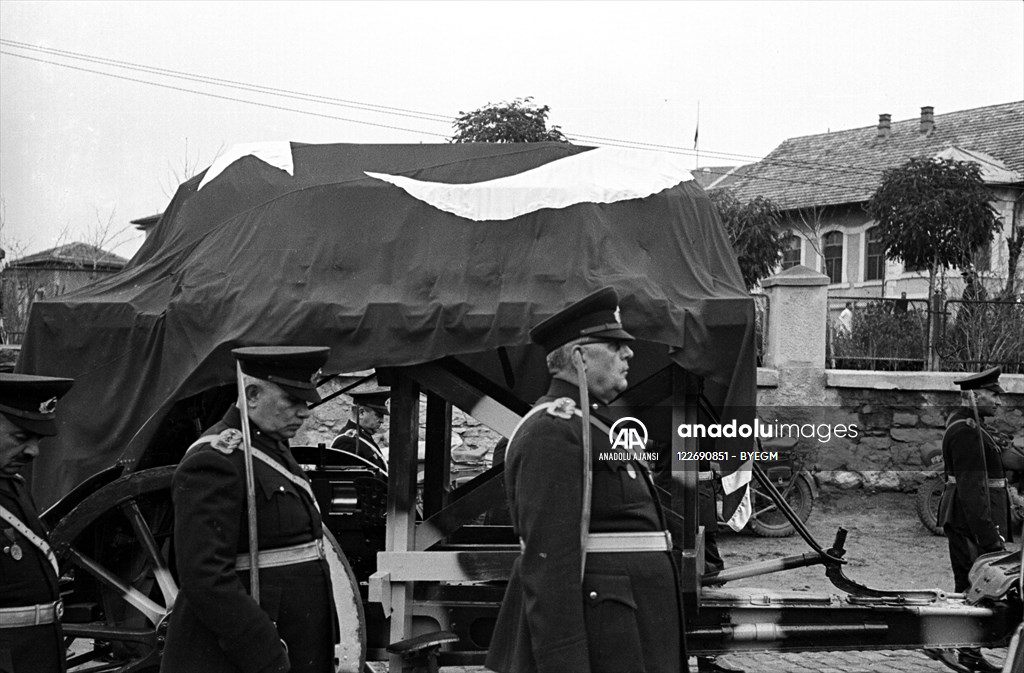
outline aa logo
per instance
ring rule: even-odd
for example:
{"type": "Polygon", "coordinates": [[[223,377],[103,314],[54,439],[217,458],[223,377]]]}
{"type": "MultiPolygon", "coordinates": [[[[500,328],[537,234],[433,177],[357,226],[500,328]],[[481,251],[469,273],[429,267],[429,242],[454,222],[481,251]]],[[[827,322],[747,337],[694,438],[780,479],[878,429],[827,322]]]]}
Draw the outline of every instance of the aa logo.
{"type": "Polygon", "coordinates": [[[636,418],[630,417],[624,417],[614,422],[609,431],[609,439],[612,449],[619,449],[629,451],[643,451],[647,445],[648,433],[644,424],[636,418]]]}

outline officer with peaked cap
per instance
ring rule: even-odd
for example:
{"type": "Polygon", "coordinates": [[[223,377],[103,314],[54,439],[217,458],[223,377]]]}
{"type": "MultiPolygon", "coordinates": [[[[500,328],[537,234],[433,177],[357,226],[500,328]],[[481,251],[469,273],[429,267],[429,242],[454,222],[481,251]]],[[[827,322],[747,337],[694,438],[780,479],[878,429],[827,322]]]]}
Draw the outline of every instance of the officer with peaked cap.
{"type": "Polygon", "coordinates": [[[642,670],[651,673],[677,673],[686,669],[676,569],[670,555],[671,543],[650,476],[643,462],[612,452],[608,432],[590,424],[591,412],[597,421],[605,405],[626,389],[633,337],[621,326],[615,289],[605,288],[587,296],[534,327],[530,338],[545,349],[552,380],[547,392],[517,426],[510,439],[505,460],[505,483],[512,523],[520,539],[522,552],[514,563],[486,661],[487,667],[503,673],[619,673],[642,670]]]}
{"type": "Polygon", "coordinates": [[[250,594],[246,461],[241,411],[236,404],[189,448],[175,472],[172,488],[175,518],[174,545],[180,588],[170,623],[161,671],[172,673],[266,672],[325,673],[334,671],[334,644],[337,640],[337,626],[329,570],[324,554],[321,517],[309,483],[286,444],[310,414],[306,402],[319,402],[315,377],[328,356],[329,348],[285,347],[252,347],[233,350],[241,368],[251,447],[258,540],[259,603],[250,594]]]}
{"type": "MultiPolygon", "coordinates": [[[[942,445],[946,481],[940,501],[938,519],[947,537],[955,591],[964,593],[969,587],[968,573],[980,554],[1004,549],[1005,541],[1011,539],[1009,501],[1000,449],[984,426],[982,419],[993,416],[999,403],[999,395],[1005,391],[999,386],[1000,367],[995,367],[953,382],[961,388],[963,404],[948,417],[942,445]]],[[[999,671],[999,667],[987,661],[977,648],[958,650],[957,658],[960,665],[971,671],[999,671]]]]}
{"type": "Polygon", "coordinates": [[[384,417],[388,415],[387,402],[390,395],[390,388],[375,387],[371,389],[360,390],[349,394],[353,401],[352,417],[343,428],[341,433],[332,441],[331,448],[341,449],[359,457],[368,464],[379,469],[386,475],[388,470],[386,457],[374,438],[374,434],[382,425],[384,417]]]}
{"type": "Polygon", "coordinates": [[[55,415],[57,400],[73,385],[71,379],[0,373],[0,671],[47,673],[63,672],[66,668],[60,619],[62,608],[59,595],[57,563],[25,481],[18,472],[38,455],[40,438],[57,434],[55,415]]]}

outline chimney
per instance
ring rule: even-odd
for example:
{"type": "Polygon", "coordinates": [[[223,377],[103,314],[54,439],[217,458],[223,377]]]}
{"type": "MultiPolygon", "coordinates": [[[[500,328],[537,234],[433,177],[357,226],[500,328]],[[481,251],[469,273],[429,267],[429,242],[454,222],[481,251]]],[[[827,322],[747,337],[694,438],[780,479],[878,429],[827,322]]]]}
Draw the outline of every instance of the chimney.
{"type": "Polygon", "coordinates": [[[921,106],[920,133],[923,134],[927,134],[931,133],[934,127],[934,108],[931,106],[921,106]]]}
{"type": "Polygon", "coordinates": [[[891,134],[891,114],[880,114],[877,129],[877,137],[882,138],[888,138],[891,134]]]}

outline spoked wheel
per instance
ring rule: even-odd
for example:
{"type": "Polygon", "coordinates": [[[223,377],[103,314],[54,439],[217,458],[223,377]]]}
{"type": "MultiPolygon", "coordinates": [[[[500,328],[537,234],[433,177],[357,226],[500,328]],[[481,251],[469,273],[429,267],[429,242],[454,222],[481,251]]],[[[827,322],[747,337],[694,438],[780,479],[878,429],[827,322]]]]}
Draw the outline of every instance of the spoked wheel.
{"type": "MultiPolygon", "coordinates": [[[[776,504],[768,492],[754,480],[750,484],[751,491],[752,511],[748,526],[757,534],[766,537],[786,537],[792,535],[796,530],[776,504]]],[[[800,521],[806,521],[810,515],[813,508],[813,493],[809,484],[801,476],[795,475],[784,488],[776,486],[785,500],[796,514],[800,521]]]]}
{"type": "Polygon", "coordinates": [[[915,507],[920,520],[925,527],[935,535],[945,535],[944,530],[938,523],[938,514],[939,504],[944,486],[944,475],[940,473],[927,478],[919,487],[915,499],[915,507]]]}
{"type": "MultiPolygon", "coordinates": [[[[173,513],[170,490],[174,466],[138,471],[121,477],[87,497],[60,520],[51,533],[51,542],[61,564],[62,576],[72,578],[71,593],[65,596],[64,634],[74,650],[67,667],[77,673],[129,673],[157,671],[171,614],[178,589],[171,560],[173,513]]],[[[342,637],[335,651],[341,671],[362,672],[366,653],[364,620],[358,585],[341,549],[325,528],[327,557],[331,570],[334,596],[342,637]]]]}
{"type": "Polygon", "coordinates": [[[114,671],[125,673],[157,669],[170,610],[177,594],[177,586],[168,563],[172,525],[172,509],[169,495],[173,466],[137,472],[119,478],[87,497],[59,521],[51,535],[52,544],[61,564],[62,574],[73,578],[71,594],[65,598],[64,633],[77,646],[68,663],[82,671],[114,671]]]}

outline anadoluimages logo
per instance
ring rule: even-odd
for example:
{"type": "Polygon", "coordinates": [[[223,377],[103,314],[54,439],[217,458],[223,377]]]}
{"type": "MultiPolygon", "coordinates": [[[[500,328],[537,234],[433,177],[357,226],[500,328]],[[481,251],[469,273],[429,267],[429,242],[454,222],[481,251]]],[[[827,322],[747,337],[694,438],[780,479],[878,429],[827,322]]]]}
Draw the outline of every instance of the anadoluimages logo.
{"type": "Polygon", "coordinates": [[[629,451],[643,451],[647,444],[648,434],[646,427],[639,419],[627,416],[619,419],[612,425],[609,431],[609,440],[612,449],[619,449],[629,451]]]}

